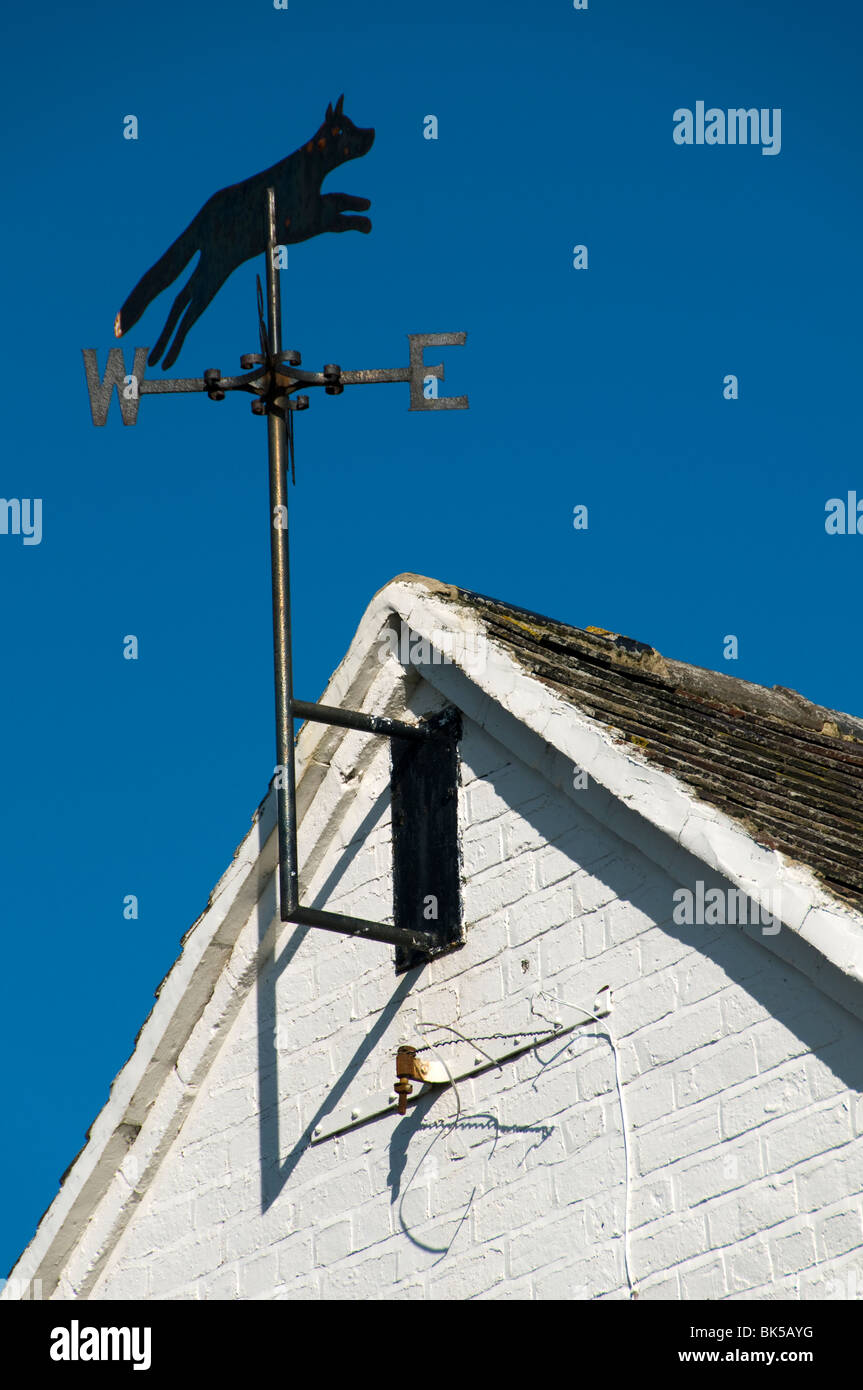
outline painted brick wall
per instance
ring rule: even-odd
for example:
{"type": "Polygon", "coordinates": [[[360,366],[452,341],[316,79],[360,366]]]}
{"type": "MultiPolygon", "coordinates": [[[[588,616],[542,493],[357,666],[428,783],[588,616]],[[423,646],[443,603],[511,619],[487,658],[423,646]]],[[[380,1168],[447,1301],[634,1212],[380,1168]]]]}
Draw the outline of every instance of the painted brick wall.
{"type": "MultiPolygon", "coordinates": [[[[615,992],[609,1023],[618,1047],[630,1151],[631,1270],[642,1298],[863,1297],[863,1101],[863,1025],[762,944],[734,927],[678,927],[671,923],[674,880],[586,811],[468,722],[463,741],[462,825],[468,945],[419,974],[396,977],[389,948],[310,931],[283,929],[176,1141],[92,1294],[108,1298],[571,1298],[628,1296],[624,1264],[625,1162],[613,1052],[598,1023],[459,1086],[460,1119],[452,1091],[313,1148],[305,1137],[324,1113],[391,1086],[398,1042],[447,1037],[419,1026],[445,1022],[472,1036],[545,1028],[544,1018],[574,1021],[605,984],[615,992]]],[[[369,768],[349,821],[305,892],[306,901],[379,919],[391,904],[387,764],[384,754],[369,768]]],[[[474,1053],[457,1042],[442,1053],[452,1061],[474,1053]]]]}

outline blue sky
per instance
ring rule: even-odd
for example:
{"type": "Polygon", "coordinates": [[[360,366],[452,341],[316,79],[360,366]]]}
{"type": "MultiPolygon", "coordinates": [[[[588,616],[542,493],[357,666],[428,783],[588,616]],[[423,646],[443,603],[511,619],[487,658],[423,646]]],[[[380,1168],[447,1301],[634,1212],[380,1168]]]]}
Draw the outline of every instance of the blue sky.
{"type": "MultiPolygon", "coordinates": [[[[372,198],[372,235],[323,236],[292,249],[282,279],[286,345],[301,349],[306,367],[405,365],[408,333],[468,330],[467,346],[445,350],[446,393],[469,393],[470,411],[411,414],[402,385],[318,395],[297,422],[297,485],[290,496],[296,695],[314,700],[337,665],[373,592],[399,571],[414,570],[563,619],[632,635],[671,655],[863,715],[860,603],[863,536],[827,536],[824,503],[863,487],[859,442],[860,8],[849,1],[727,0],[721,7],[684,0],[591,0],[585,12],[565,0],[326,3],[150,1],[144,10],[93,0],[82,8],[49,2],[2,12],[4,163],[2,496],[43,499],[42,543],[0,534],[4,619],[2,868],[4,1121],[0,1264],[8,1269],[28,1240],[128,1054],[158,986],[265,792],[274,761],[265,422],[251,418],[247,397],[143,399],[136,428],[92,428],[79,349],[112,347],[112,319],[131,288],[215,190],[257,172],[307,141],[341,91],[351,119],[378,132],[372,152],[333,175],[326,186],[372,198]],[[674,144],[672,113],[702,100],[716,108],[782,108],[782,149],[674,144]],[[589,269],[572,269],[573,245],[588,245],[589,269]],[[589,506],[588,531],[572,529],[574,505],[589,506]],[[124,635],[139,637],[139,660],[123,660],[124,635]],[[139,897],[139,920],[123,919],[124,895],[139,897]],[[723,400],[723,378],[739,377],[739,400],[723,400]],[[739,660],[723,660],[725,635],[738,636],[739,660]],[[122,138],[125,115],[138,116],[138,141],[122,138]],[[423,139],[425,115],[438,116],[439,139],[423,139]]],[[[252,262],[238,270],[191,332],[172,375],[231,370],[257,343],[252,262]]],[[[153,345],[179,282],[149,309],[123,346],[153,345]]]]}

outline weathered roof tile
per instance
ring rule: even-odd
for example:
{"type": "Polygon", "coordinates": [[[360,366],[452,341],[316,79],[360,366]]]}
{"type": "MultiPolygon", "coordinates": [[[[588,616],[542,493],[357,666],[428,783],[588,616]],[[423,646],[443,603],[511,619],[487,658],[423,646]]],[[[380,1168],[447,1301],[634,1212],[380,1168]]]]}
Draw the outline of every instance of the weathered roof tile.
{"type": "Polygon", "coordinates": [[[467,590],[450,588],[442,596],[470,606],[493,636],[527,670],[583,712],[607,725],[711,804],[742,823],[753,838],[809,866],[832,892],[860,910],[863,898],[863,720],[822,707],[779,685],[771,689],[666,658],[648,645],[598,628],[578,629],[467,590]]]}

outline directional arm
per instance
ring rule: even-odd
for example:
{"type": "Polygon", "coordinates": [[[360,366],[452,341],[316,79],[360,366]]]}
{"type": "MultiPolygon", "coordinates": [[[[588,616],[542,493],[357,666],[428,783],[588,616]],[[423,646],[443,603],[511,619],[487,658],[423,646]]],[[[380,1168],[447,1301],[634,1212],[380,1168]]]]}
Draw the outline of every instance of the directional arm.
{"type": "Polygon", "coordinates": [[[256,414],[268,413],[258,402],[273,407],[278,399],[290,401],[289,409],[306,409],[309,400],[304,396],[292,397],[303,388],[323,387],[328,395],[340,395],[346,386],[373,384],[406,383],[410,386],[411,410],[468,409],[468,396],[425,396],[426,379],[444,380],[444,364],[429,365],[422,358],[427,346],[463,346],[468,335],[464,332],[409,335],[410,359],[408,367],[344,370],[332,363],[319,372],[300,370],[300,353],[280,351],[268,357],[263,354],[245,354],[240,360],[241,367],[250,368],[239,375],[222,377],[218,369],[208,369],[201,378],[144,378],[148,348],[136,348],[133,371],[127,372],[121,349],[110,349],[105,375],[99,379],[96,349],[83,349],[86,376],[94,425],[105,425],[113,388],[117,388],[124,424],[136,424],[139,396],[201,392],[216,400],[222,400],[228,392],[241,391],[259,397],[252,407],[256,414]]]}

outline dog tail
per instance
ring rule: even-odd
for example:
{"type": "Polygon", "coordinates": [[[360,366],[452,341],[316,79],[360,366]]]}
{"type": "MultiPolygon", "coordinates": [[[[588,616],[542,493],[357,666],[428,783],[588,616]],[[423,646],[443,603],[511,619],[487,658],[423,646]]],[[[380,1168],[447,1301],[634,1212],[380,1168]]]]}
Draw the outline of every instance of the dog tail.
{"type": "Polygon", "coordinates": [[[163,255],[143,276],[129,295],[115,318],[114,333],[117,338],[123,336],[138,320],[154,298],[172,283],[183,270],[199,248],[199,239],[197,235],[196,217],[163,255]]]}

